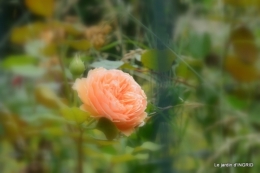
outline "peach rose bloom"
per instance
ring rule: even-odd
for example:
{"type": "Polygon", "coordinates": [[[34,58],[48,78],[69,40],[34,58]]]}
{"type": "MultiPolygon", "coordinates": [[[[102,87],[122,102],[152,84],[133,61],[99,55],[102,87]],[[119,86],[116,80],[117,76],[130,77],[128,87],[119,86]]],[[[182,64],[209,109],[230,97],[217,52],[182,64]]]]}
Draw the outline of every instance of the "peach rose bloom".
{"type": "Polygon", "coordinates": [[[147,113],[145,111],[147,104],[147,99],[145,93],[131,75],[120,70],[112,69],[114,70],[107,70],[103,68],[98,68],[89,71],[87,78],[77,79],[73,85],[73,89],[77,91],[79,97],[83,103],[81,106],[81,109],[90,113],[97,118],[104,117],[112,121],[120,131],[124,134],[128,136],[134,131],[134,128],[143,123],[145,118],[147,117],[147,113]]]}

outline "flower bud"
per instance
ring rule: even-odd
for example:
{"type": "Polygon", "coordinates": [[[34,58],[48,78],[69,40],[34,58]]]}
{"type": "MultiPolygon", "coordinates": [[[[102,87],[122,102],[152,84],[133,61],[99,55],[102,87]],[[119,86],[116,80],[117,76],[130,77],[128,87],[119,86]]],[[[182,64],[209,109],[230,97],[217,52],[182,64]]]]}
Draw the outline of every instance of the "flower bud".
{"type": "Polygon", "coordinates": [[[74,77],[78,77],[79,76],[84,72],[85,68],[83,61],[81,60],[79,56],[76,56],[71,62],[69,67],[70,71],[74,77]]]}

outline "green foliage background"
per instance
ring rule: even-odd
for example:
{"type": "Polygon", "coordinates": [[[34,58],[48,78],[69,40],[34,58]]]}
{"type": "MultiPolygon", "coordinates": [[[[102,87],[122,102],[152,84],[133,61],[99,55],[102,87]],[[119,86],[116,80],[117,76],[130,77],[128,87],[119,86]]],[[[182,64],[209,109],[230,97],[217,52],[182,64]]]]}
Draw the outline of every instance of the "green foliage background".
{"type": "Polygon", "coordinates": [[[259,48],[260,44],[259,15],[260,2],[252,0],[230,0],[210,1],[182,0],[150,1],[78,0],[41,1],[37,0],[10,1],[0,0],[0,155],[0,173],[68,173],[135,172],[214,173],[228,172],[233,173],[257,173],[260,169],[259,140],[260,120],[259,116],[260,104],[260,92],[259,87],[260,71],[259,48]],[[129,138],[119,134],[113,124],[105,119],[96,121],[88,114],[79,109],[80,101],[71,87],[76,77],[86,77],[88,71],[96,67],[104,67],[108,69],[119,69],[131,74],[144,90],[148,98],[147,114],[146,124],[138,128],[129,138]],[[81,76],[73,76],[70,70],[70,64],[76,56],[80,57],[86,68],[81,76]],[[253,167],[214,167],[218,163],[253,163],[253,167]]]}

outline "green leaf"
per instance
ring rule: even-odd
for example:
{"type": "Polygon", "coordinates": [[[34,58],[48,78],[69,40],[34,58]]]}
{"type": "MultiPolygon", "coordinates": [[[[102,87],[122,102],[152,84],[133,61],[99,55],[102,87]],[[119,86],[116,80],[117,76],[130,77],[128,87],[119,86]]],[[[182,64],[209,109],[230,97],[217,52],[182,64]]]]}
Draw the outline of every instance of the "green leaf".
{"type": "Polygon", "coordinates": [[[125,153],[130,154],[134,151],[134,148],[127,146],[126,145],[125,152],[125,153]]]}
{"type": "Polygon", "coordinates": [[[248,105],[248,101],[245,99],[241,99],[237,97],[232,95],[228,95],[227,97],[227,101],[228,101],[230,105],[237,109],[243,109],[247,107],[248,105]]]}
{"type": "Polygon", "coordinates": [[[18,66],[19,65],[10,67],[11,72],[17,75],[27,77],[34,78],[38,78],[43,76],[45,72],[46,71],[42,68],[37,67],[32,65],[28,65],[18,66]]]}
{"type": "Polygon", "coordinates": [[[150,142],[145,142],[140,146],[136,147],[133,152],[135,153],[138,152],[146,150],[155,151],[159,150],[159,149],[162,147],[154,143],[150,142]]]}
{"type": "Polygon", "coordinates": [[[111,161],[114,163],[121,163],[130,161],[134,160],[139,159],[143,160],[148,159],[149,155],[147,153],[141,154],[140,153],[135,155],[129,154],[125,154],[112,157],[111,161]]]}
{"type": "Polygon", "coordinates": [[[51,123],[60,122],[62,123],[66,121],[62,118],[62,117],[48,113],[38,113],[34,114],[34,116],[27,116],[22,118],[28,123],[32,124],[34,126],[40,125],[47,122],[51,123]]]}
{"type": "Polygon", "coordinates": [[[105,51],[110,49],[122,43],[118,41],[113,42],[111,43],[106,45],[99,49],[99,51],[105,51]]]}
{"type": "Polygon", "coordinates": [[[176,66],[176,75],[179,77],[186,79],[195,79],[196,81],[197,77],[194,73],[194,72],[190,70],[190,68],[186,65],[188,64],[191,68],[197,72],[198,72],[202,69],[203,65],[202,61],[197,59],[183,58],[183,60],[187,63],[181,62],[176,66]]]}
{"type": "Polygon", "coordinates": [[[66,135],[66,134],[63,129],[64,128],[62,128],[58,126],[55,126],[51,127],[45,128],[40,131],[41,134],[45,136],[59,137],[65,135],[66,135]]]}
{"type": "Polygon", "coordinates": [[[174,61],[176,58],[175,54],[168,49],[164,50],[158,50],[152,49],[154,50],[149,50],[144,52],[141,57],[141,61],[145,67],[149,68],[149,69],[161,72],[164,72],[170,70],[174,61]]]}
{"type": "Polygon", "coordinates": [[[81,60],[84,62],[90,63],[89,62],[94,60],[95,59],[91,56],[83,56],[85,55],[81,56],[81,60]]]}
{"type": "Polygon", "coordinates": [[[117,154],[117,150],[113,147],[115,146],[109,145],[105,146],[104,145],[101,149],[103,154],[104,153],[112,155],[116,155],[117,154]]]}
{"type": "Polygon", "coordinates": [[[147,149],[153,151],[159,150],[161,147],[160,145],[150,142],[144,142],[141,146],[142,148],[147,149]]]}
{"type": "Polygon", "coordinates": [[[97,124],[96,128],[104,133],[106,137],[108,140],[112,140],[117,136],[118,132],[118,131],[115,125],[109,120],[105,118],[100,118],[97,124]]]}
{"type": "Polygon", "coordinates": [[[101,130],[97,129],[92,129],[88,131],[88,134],[92,139],[99,140],[107,141],[107,139],[105,135],[101,130]]]}
{"type": "Polygon", "coordinates": [[[136,158],[134,155],[128,154],[123,155],[115,156],[110,160],[114,163],[121,163],[133,160],[137,159],[136,158]]]}
{"type": "Polygon", "coordinates": [[[206,56],[209,52],[210,51],[211,43],[210,37],[209,35],[205,33],[206,34],[200,35],[191,35],[191,37],[189,47],[190,52],[193,57],[198,58],[202,58],[206,56]],[[196,41],[196,43],[193,42],[196,41]]]}
{"type": "MultiPolygon", "coordinates": [[[[95,133],[94,135],[93,133],[89,135],[89,132],[88,135],[84,136],[84,141],[88,142],[86,143],[90,143],[103,147],[101,146],[106,146],[118,144],[118,141],[110,141],[106,139],[105,135],[101,132],[99,133],[101,133],[105,136],[104,137],[99,134],[98,135],[97,137],[96,133],[96,132],[95,133]]],[[[100,130],[95,129],[92,131],[99,131],[100,130]]]]}
{"type": "Polygon", "coordinates": [[[140,153],[135,155],[134,155],[136,159],[139,159],[144,160],[148,159],[149,155],[148,153],[141,153],[143,154],[140,153]]]}
{"type": "Polygon", "coordinates": [[[107,69],[116,69],[123,65],[125,63],[121,61],[115,61],[103,60],[101,61],[95,62],[91,64],[90,65],[90,66],[95,68],[102,67],[106,68],[107,69]]]}
{"type": "Polygon", "coordinates": [[[79,109],[80,108],[74,107],[68,107],[61,110],[62,115],[67,119],[67,120],[75,122],[78,124],[80,124],[86,121],[88,121],[92,118],[90,118],[90,114],[79,109]]]}
{"type": "MultiPolygon", "coordinates": [[[[137,153],[139,154],[134,154],[135,158],[138,159],[148,159],[148,155],[149,157],[148,153],[137,153]]],[[[128,154],[133,154],[134,152],[134,148],[127,146],[126,145],[125,153],[128,154]]]]}
{"type": "Polygon", "coordinates": [[[13,56],[6,57],[4,61],[2,63],[3,68],[9,69],[14,66],[21,66],[31,64],[33,64],[38,60],[30,56],[26,55],[11,55],[13,56]]]}
{"type": "Polygon", "coordinates": [[[128,63],[124,63],[121,67],[120,65],[120,69],[131,70],[136,70],[137,68],[128,63]]]}

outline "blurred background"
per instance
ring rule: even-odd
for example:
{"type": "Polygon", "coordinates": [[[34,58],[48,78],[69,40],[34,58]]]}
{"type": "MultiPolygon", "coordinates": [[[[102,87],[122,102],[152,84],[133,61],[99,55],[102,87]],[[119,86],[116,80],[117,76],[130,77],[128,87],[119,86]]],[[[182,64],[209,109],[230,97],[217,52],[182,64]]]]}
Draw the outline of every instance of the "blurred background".
{"type": "Polygon", "coordinates": [[[110,173],[154,172],[195,173],[257,173],[260,169],[260,65],[259,55],[260,37],[260,1],[256,0],[146,0],[140,1],[133,0],[0,0],[0,173],[110,173]],[[87,75],[88,70],[97,67],[104,67],[108,69],[120,69],[131,74],[144,90],[148,98],[147,112],[149,116],[145,125],[139,128],[129,137],[118,136],[112,141],[109,137],[112,130],[103,126],[87,124],[78,108],[80,101],[75,100],[71,87],[76,77],[73,75],[70,65],[76,56],[80,57],[86,68],[83,77],[87,75]],[[253,167],[214,167],[218,163],[253,163],[253,167]],[[71,107],[64,110],[64,105],[71,107]]]}

